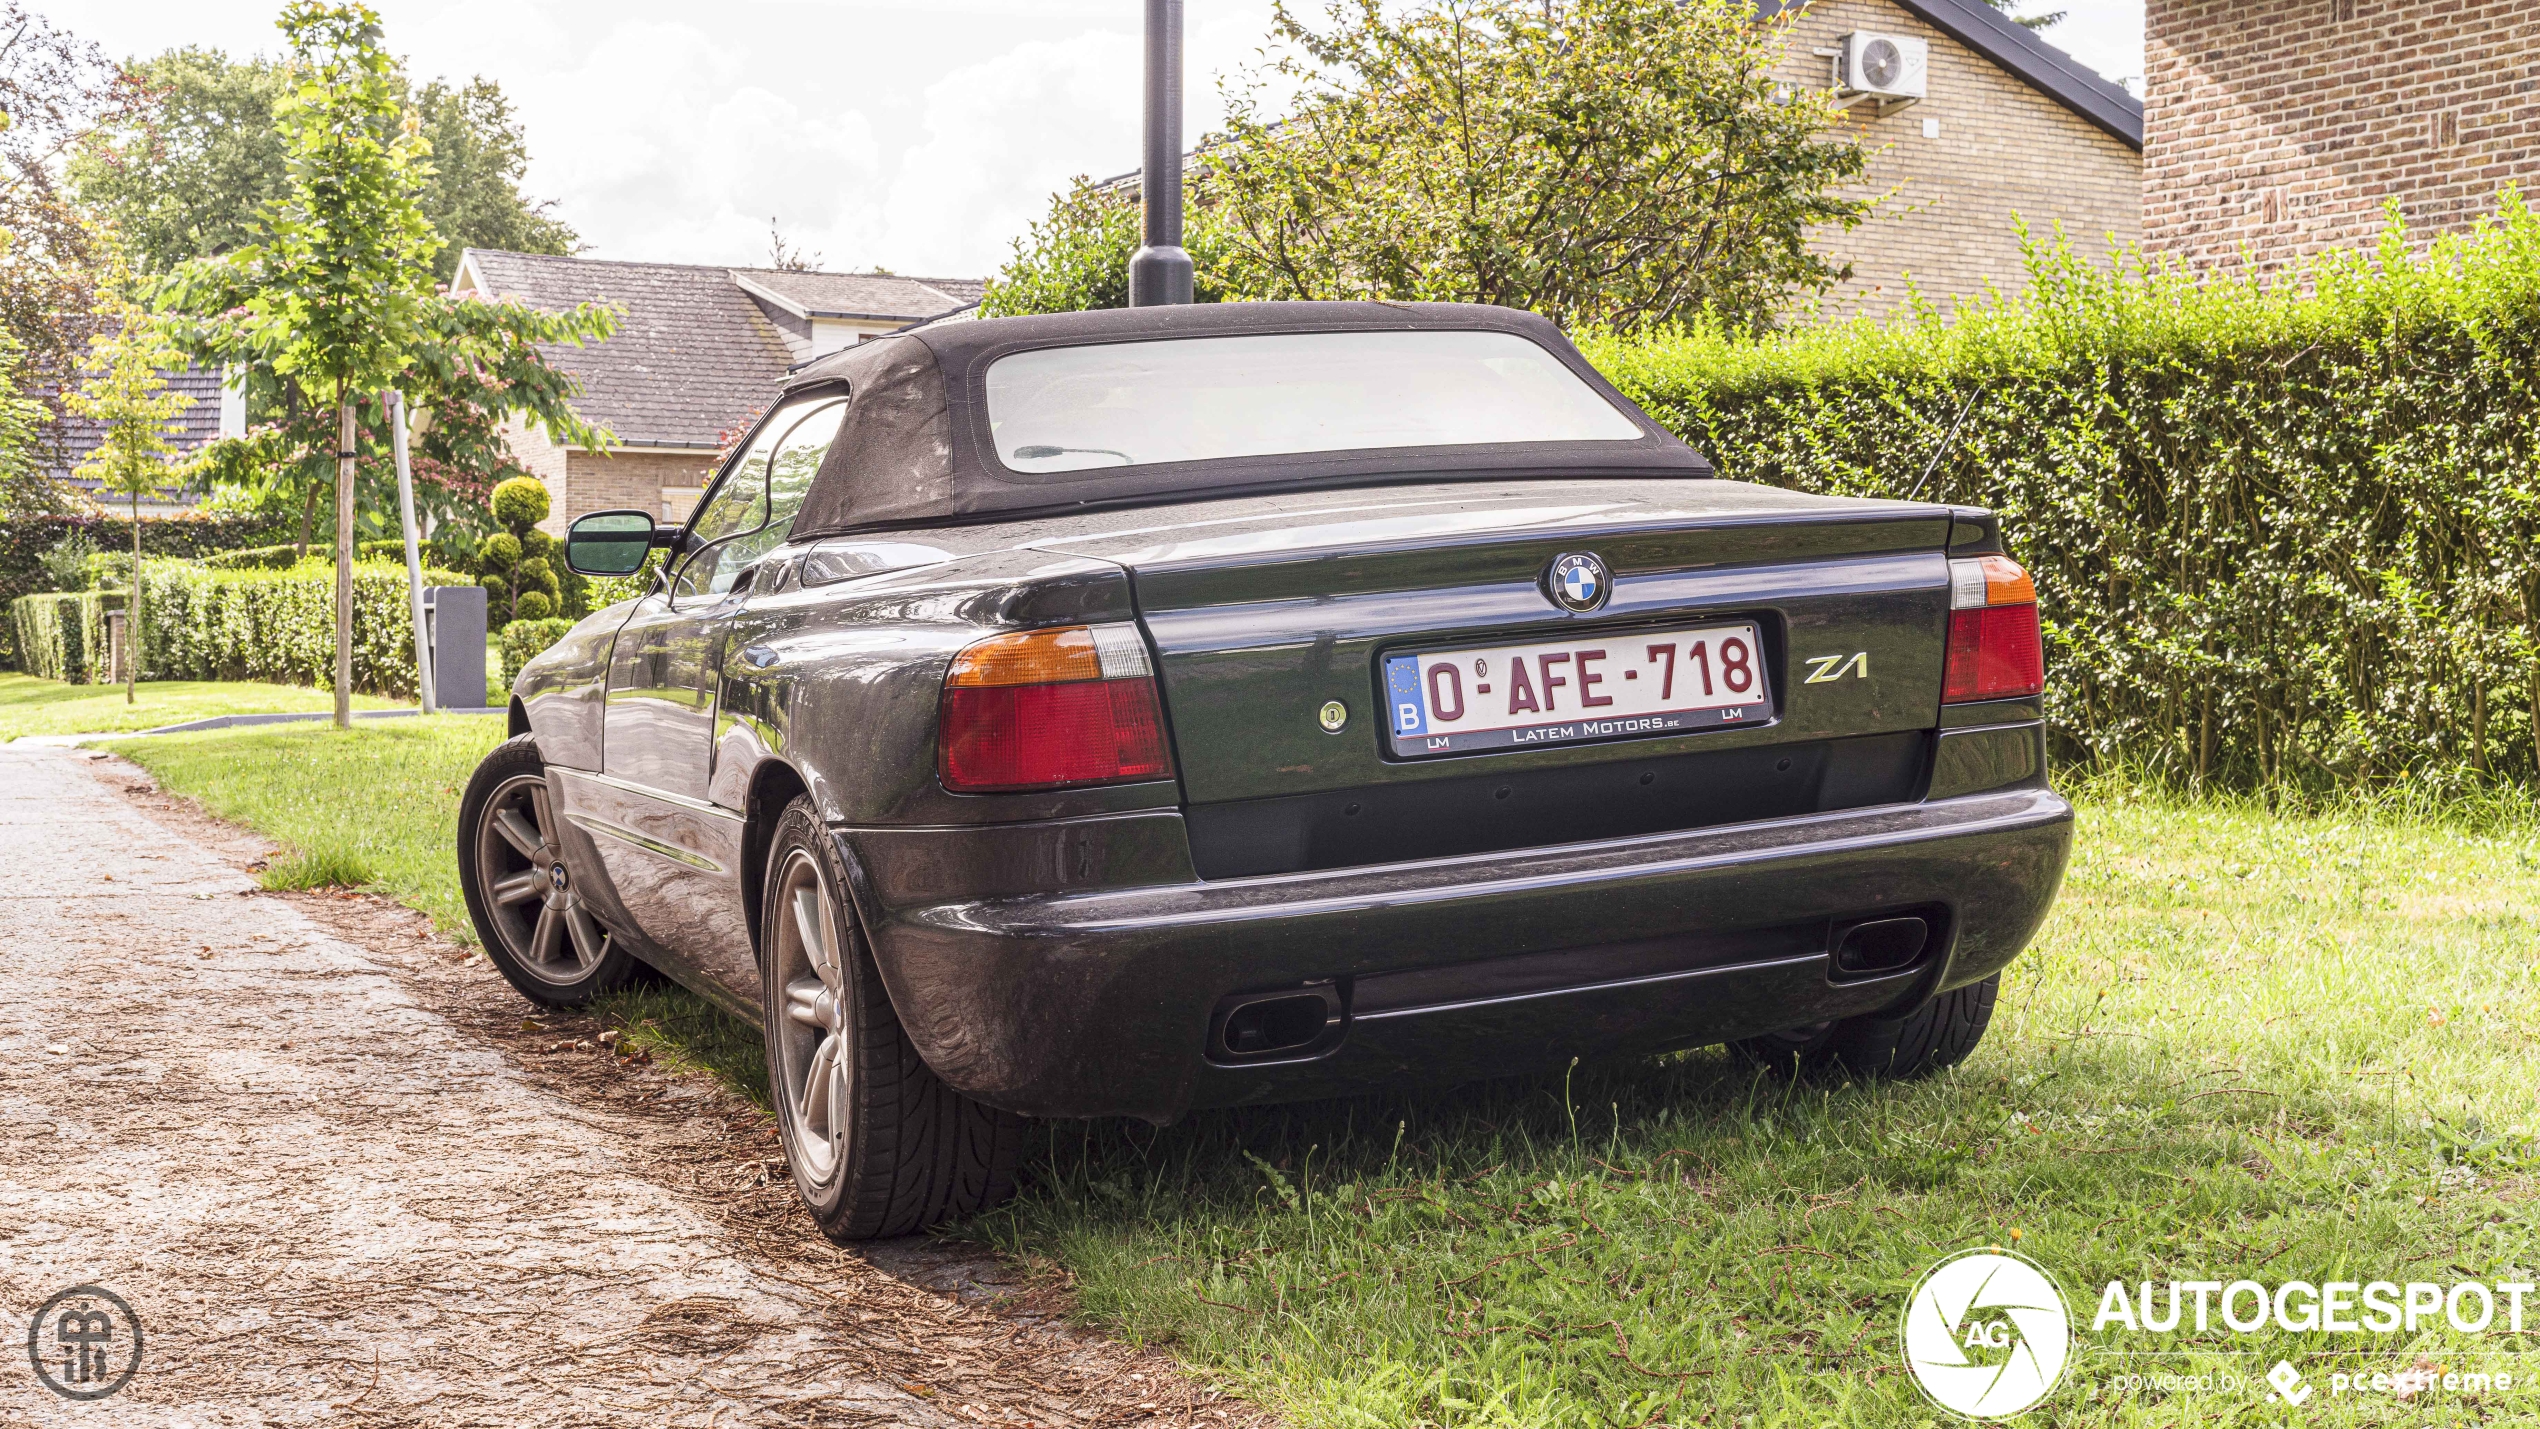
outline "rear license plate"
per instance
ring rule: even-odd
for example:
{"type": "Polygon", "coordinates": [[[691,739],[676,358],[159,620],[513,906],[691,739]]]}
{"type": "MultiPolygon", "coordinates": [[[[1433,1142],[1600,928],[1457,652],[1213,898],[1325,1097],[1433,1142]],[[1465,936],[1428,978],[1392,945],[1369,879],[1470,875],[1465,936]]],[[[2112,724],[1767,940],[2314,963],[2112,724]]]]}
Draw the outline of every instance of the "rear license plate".
{"type": "Polygon", "coordinates": [[[1393,655],[1384,659],[1390,746],[1395,757],[1417,757],[1666,734],[1769,719],[1771,704],[1757,627],[1748,622],[1678,630],[1645,631],[1552,643],[1393,655]]]}

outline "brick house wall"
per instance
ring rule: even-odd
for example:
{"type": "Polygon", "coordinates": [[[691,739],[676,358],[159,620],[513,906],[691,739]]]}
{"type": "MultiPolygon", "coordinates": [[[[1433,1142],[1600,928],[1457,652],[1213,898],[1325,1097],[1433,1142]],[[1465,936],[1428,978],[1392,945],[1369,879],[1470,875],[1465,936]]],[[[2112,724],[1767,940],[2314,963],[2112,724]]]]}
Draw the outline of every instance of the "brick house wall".
{"type": "Polygon", "coordinates": [[[684,520],[689,503],[710,474],[717,456],[713,451],[675,452],[614,450],[603,454],[556,445],[541,431],[513,418],[504,425],[503,434],[516,460],[548,488],[551,504],[549,517],[539,527],[560,539],[572,520],[598,510],[639,509],[665,520],[684,520]]]}
{"type": "Polygon", "coordinates": [[[2374,242],[2385,224],[2384,201],[2396,197],[2410,227],[2420,235],[2463,228],[2492,209],[2494,195],[2509,180],[2540,188],[2540,4],[2532,0],[2147,0],[2144,228],[2147,248],[2202,266],[2239,266],[2244,244],[2260,269],[2374,242]]]}
{"type": "Polygon", "coordinates": [[[1877,205],[1858,227],[1818,238],[1817,251],[1853,264],[1854,276],[1828,293],[1823,310],[1833,316],[1888,312],[1916,290],[1943,310],[1992,288],[2015,294],[2027,285],[2015,219],[2044,239],[2060,223],[2076,250],[2096,260],[2141,238],[2142,158],[2133,148],[1919,17],[1887,0],[1817,0],[1796,13],[1777,78],[1803,89],[1824,90],[1831,85],[1831,60],[1812,51],[1838,49],[1842,35],[1858,30],[1916,37],[1930,43],[1929,97],[1879,116],[1874,104],[1857,105],[1842,128],[1871,150],[1868,174],[1854,196],[1877,198],[1877,205]]]}

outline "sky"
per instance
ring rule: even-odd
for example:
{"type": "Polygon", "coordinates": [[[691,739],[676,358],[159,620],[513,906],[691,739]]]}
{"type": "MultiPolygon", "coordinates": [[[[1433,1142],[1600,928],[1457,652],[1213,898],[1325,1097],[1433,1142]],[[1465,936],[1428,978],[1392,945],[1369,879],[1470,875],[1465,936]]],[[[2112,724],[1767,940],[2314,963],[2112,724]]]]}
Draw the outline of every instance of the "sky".
{"type": "MultiPolygon", "coordinates": [[[[415,81],[483,75],[501,83],[525,124],[532,156],[524,187],[580,232],[589,257],[743,265],[767,262],[771,221],[792,246],[837,271],[879,266],[919,276],[985,277],[1071,175],[1112,176],[1137,165],[1140,0],[715,0],[372,0],[415,81]]],[[[29,0],[50,21],[124,59],[191,44],[243,55],[278,52],[277,0],[29,0]]],[[[1187,0],[1188,135],[1205,132],[1223,112],[1220,82],[1254,61],[1267,30],[1268,0],[1187,0]]],[[[2113,79],[2142,73],[2142,0],[2055,0],[2069,17],[2047,37],[2113,79]]]]}

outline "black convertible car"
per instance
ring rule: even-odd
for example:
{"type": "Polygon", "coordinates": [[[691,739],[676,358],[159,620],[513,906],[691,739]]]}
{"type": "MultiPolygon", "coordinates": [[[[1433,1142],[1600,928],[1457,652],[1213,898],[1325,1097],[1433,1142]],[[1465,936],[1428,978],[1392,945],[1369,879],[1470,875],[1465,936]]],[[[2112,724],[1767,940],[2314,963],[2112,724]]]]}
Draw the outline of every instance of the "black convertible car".
{"type": "Polygon", "coordinates": [[[797,373],[682,528],[630,511],[583,516],[567,540],[576,570],[622,574],[666,550],[652,593],[591,616],[520,674],[504,742],[467,787],[457,850],[471,915],[496,966],[531,999],[574,1005],[653,967],[761,1025],[791,1173],[820,1224],[839,1239],[899,1233],[993,1203],[1011,1183],[1025,1117],[1140,1116],[1563,1066],[1572,1057],[1733,1042],[1755,1056],[1902,1076],[1963,1059],[1986,1027],[2000,971],[2039,926],[2066,865],[2072,811],[2045,783],[2036,596],[1985,510],[1811,496],[1729,481],[1613,390],[1547,322],[1508,310],[1444,305],[1229,303],[944,324],[854,347],[797,373]]]}

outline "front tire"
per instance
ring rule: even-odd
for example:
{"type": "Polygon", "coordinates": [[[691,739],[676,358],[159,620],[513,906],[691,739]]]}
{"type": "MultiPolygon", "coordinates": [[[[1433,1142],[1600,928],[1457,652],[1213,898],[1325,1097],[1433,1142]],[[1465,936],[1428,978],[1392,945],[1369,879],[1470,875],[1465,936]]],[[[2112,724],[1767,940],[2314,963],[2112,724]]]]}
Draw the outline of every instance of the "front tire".
{"type": "Polygon", "coordinates": [[[785,809],[771,842],[760,915],[767,1067],[780,1134],[797,1190],[816,1223],[831,1239],[843,1242],[907,1234],[987,1209],[1011,1195],[1022,1146],[1024,1119],[970,1100],[935,1078],[903,1031],[846,899],[846,869],[806,797],[785,809]]]}
{"type": "Polygon", "coordinates": [[[561,859],[560,827],[534,737],[523,733],[496,747],[477,767],[462,798],[457,852],[461,885],[472,924],[492,963],[517,990],[534,1002],[553,1008],[577,1008],[642,976],[644,966],[601,925],[582,902],[561,859]]]}
{"type": "Polygon", "coordinates": [[[1732,1050],[1746,1059],[1783,1072],[1836,1067],[1864,1079],[1901,1079],[1923,1076],[1958,1064],[1973,1052],[1987,1027],[1999,993],[1998,973],[1979,982],[1944,992],[1904,1018],[1861,1017],[1803,1027],[1731,1043],[1732,1050]]]}

